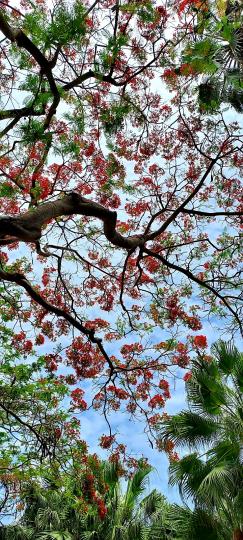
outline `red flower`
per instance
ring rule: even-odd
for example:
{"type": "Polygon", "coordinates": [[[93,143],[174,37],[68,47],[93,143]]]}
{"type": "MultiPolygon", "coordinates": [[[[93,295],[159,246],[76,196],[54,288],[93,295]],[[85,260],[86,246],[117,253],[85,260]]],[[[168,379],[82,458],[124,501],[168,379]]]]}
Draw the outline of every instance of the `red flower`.
{"type": "Polygon", "coordinates": [[[82,398],[84,394],[84,391],[82,389],[78,388],[77,388],[71,392],[71,397],[75,402],[82,398]]]}
{"type": "Polygon", "coordinates": [[[164,399],[162,395],[157,394],[148,402],[148,406],[152,408],[161,407],[163,407],[165,403],[164,399]]]}
{"type": "Polygon", "coordinates": [[[36,338],[36,345],[40,345],[44,344],[45,339],[43,335],[41,334],[39,334],[36,338]]]}
{"type": "Polygon", "coordinates": [[[174,70],[172,69],[167,68],[167,69],[164,70],[162,77],[167,78],[175,78],[176,76],[176,74],[174,70]]]}
{"type": "Polygon", "coordinates": [[[104,435],[100,437],[100,444],[101,448],[106,449],[110,448],[110,447],[114,441],[115,440],[115,436],[114,435],[108,436],[104,435]]]}
{"type": "Polygon", "coordinates": [[[111,385],[107,387],[107,389],[108,391],[113,392],[118,399],[127,399],[129,396],[128,392],[120,388],[118,388],[112,385],[111,385]]]}
{"type": "Polygon", "coordinates": [[[60,428],[58,427],[56,428],[55,429],[55,433],[56,439],[60,439],[61,435],[61,433],[62,433],[60,428]]]}
{"type": "Polygon", "coordinates": [[[164,390],[168,390],[169,388],[169,384],[166,380],[162,379],[159,382],[159,388],[164,390]]]}
{"type": "Polygon", "coordinates": [[[189,381],[191,379],[192,375],[192,373],[191,372],[187,372],[184,376],[183,379],[185,382],[189,381]]]}
{"type": "Polygon", "coordinates": [[[87,408],[87,403],[82,399],[84,394],[84,392],[82,389],[78,388],[77,388],[71,392],[71,397],[74,405],[80,409],[81,410],[86,410],[87,408]]]}
{"type": "Polygon", "coordinates": [[[25,352],[30,352],[32,350],[33,346],[32,342],[29,340],[28,340],[24,343],[23,348],[25,352]]]}
{"type": "Polygon", "coordinates": [[[195,347],[202,348],[206,348],[207,346],[207,341],[206,336],[200,335],[198,335],[194,337],[193,343],[195,347]]]}
{"type": "Polygon", "coordinates": [[[93,142],[91,143],[90,143],[84,152],[84,153],[86,157],[90,157],[95,151],[95,146],[93,142]]]}
{"type": "Polygon", "coordinates": [[[50,371],[56,371],[57,369],[57,365],[55,361],[53,360],[48,364],[47,369],[50,371]]]}
{"type": "Polygon", "coordinates": [[[49,277],[47,273],[43,273],[42,280],[43,285],[46,286],[49,284],[49,277]]]}

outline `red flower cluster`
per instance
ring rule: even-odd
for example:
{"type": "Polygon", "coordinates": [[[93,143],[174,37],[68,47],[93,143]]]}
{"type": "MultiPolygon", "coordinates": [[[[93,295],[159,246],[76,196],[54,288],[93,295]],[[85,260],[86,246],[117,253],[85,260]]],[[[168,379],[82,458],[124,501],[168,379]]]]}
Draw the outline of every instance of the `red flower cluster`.
{"type": "Polygon", "coordinates": [[[122,399],[127,399],[129,396],[128,392],[123,389],[117,387],[113,385],[109,385],[107,388],[107,391],[114,393],[115,397],[117,397],[119,399],[124,400],[122,399]]]}
{"type": "Polygon", "coordinates": [[[208,1],[206,0],[182,0],[179,4],[178,9],[178,13],[180,14],[188,7],[193,6],[197,8],[198,10],[207,11],[208,11],[208,1]]]}
{"type": "Polygon", "coordinates": [[[78,338],[74,339],[72,345],[68,348],[66,353],[68,361],[68,364],[72,366],[75,370],[78,378],[92,378],[96,375],[100,373],[104,365],[104,359],[100,352],[88,342],[85,343],[81,337],[76,337],[78,338]]]}
{"type": "Polygon", "coordinates": [[[188,354],[188,349],[186,345],[182,343],[178,343],[177,347],[176,349],[178,354],[173,357],[173,363],[177,364],[179,367],[184,368],[189,364],[190,360],[190,358],[188,354]]]}
{"type": "Polygon", "coordinates": [[[102,521],[105,517],[107,513],[107,509],[103,500],[103,499],[96,497],[95,500],[97,502],[98,512],[100,518],[102,521]]]}
{"type": "Polygon", "coordinates": [[[165,403],[165,401],[162,395],[158,394],[157,394],[148,402],[148,406],[152,408],[163,407],[165,403]]]}
{"type": "Polygon", "coordinates": [[[131,355],[133,353],[141,353],[143,350],[143,346],[139,343],[134,343],[130,344],[126,344],[121,347],[121,354],[126,357],[127,356],[131,355]]]}
{"type": "Polygon", "coordinates": [[[168,68],[164,70],[163,74],[163,78],[170,79],[175,79],[177,76],[174,70],[175,69],[170,69],[168,68]]]}
{"type": "Polygon", "coordinates": [[[202,325],[198,317],[194,316],[190,316],[185,314],[183,318],[183,319],[186,323],[190,329],[195,330],[193,331],[200,330],[202,327],[202,325]]]}
{"type": "Polygon", "coordinates": [[[71,396],[73,403],[75,407],[81,410],[86,410],[87,408],[87,403],[83,400],[84,392],[82,389],[78,388],[77,388],[71,392],[71,396]]]}
{"type": "Polygon", "coordinates": [[[43,273],[42,278],[42,282],[45,287],[48,285],[49,285],[50,281],[51,274],[56,270],[54,267],[46,267],[43,273]]]}
{"type": "Polygon", "coordinates": [[[24,352],[28,352],[32,351],[33,347],[32,341],[30,340],[28,340],[24,342],[23,347],[24,352]]]}
{"type": "Polygon", "coordinates": [[[83,489],[85,496],[88,500],[88,502],[95,503],[96,503],[98,512],[100,519],[104,519],[107,513],[107,509],[103,500],[97,493],[96,489],[95,488],[95,478],[94,474],[90,473],[88,473],[85,478],[84,483],[83,489]]]}
{"type": "Polygon", "coordinates": [[[46,369],[49,371],[56,371],[58,367],[58,361],[62,360],[61,359],[59,355],[51,354],[45,356],[46,365],[46,369]]]}
{"type": "Polygon", "coordinates": [[[37,335],[37,336],[35,341],[36,345],[40,345],[44,344],[45,340],[44,336],[41,334],[37,335]]]}
{"type": "Polygon", "coordinates": [[[104,435],[100,437],[100,444],[101,448],[106,449],[110,448],[114,441],[115,441],[115,437],[114,435],[108,436],[104,435]]]}
{"type": "Polygon", "coordinates": [[[193,345],[198,348],[206,348],[207,346],[207,340],[206,336],[202,335],[198,335],[193,338],[193,345]]]}
{"type": "Polygon", "coordinates": [[[159,381],[159,385],[158,385],[161,390],[163,390],[163,395],[165,399],[169,399],[171,397],[169,389],[169,385],[168,381],[162,379],[159,381]]]}

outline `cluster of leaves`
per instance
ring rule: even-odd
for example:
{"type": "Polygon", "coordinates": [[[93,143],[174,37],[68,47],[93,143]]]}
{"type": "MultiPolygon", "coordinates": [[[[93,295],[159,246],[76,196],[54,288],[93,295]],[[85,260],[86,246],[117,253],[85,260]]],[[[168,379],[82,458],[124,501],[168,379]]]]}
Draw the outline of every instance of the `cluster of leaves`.
{"type": "Polygon", "coordinates": [[[170,465],[170,481],[172,485],[178,485],[182,496],[186,498],[192,498],[195,504],[194,512],[186,510],[182,513],[175,508],[175,519],[191,538],[204,538],[205,530],[200,532],[203,522],[207,523],[209,532],[207,538],[241,538],[243,527],[243,480],[242,457],[243,415],[243,355],[232,345],[219,340],[212,348],[214,356],[207,364],[199,357],[188,377],[187,387],[188,409],[165,420],[161,430],[161,436],[173,440],[176,445],[188,448],[195,451],[170,465]],[[193,527],[193,535],[189,528],[193,527]]]}
{"type": "Polygon", "coordinates": [[[40,481],[26,482],[20,493],[20,506],[23,512],[17,524],[4,526],[0,529],[3,540],[33,538],[56,540],[88,540],[95,538],[102,540],[118,540],[122,537],[126,540],[155,540],[159,538],[163,540],[205,540],[222,540],[241,539],[243,532],[242,499],[243,484],[240,446],[242,439],[243,420],[242,413],[243,366],[242,354],[233,346],[220,341],[212,347],[213,358],[206,363],[199,354],[187,383],[188,401],[189,409],[167,419],[163,424],[161,434],[190,449],[203,451],[202,458],[195,451],[170,465],[170,482],[178,486],[185,502],[192,497],[195,505],[194,509],[184,506],[169,504],[163,496],[155,490],[142,498],[151,468],[145,463],[139,462],[136,472],[131,475],[124,490],[120,480],[122,469],[120,461],[96,463],[96,478],[99,477],[103,490],[102,499],[94,485],[94,476],[83,471],[79,476],[77,467],[66,472],[42,477],[40,481]],[[92,492],[91,504],[87,505],[87,500],[92,492]]]}
{"type": "Polygon", "coordinates": [[[122,488],[118,464],[102,463],[102,475],[106,485],[106,493],[104,497],[106,510],[100,517],[90,508],[88,513],[82,505],[82,497],[77,497],[79,491],[78,482],[74,476],[63,476],[61,484],[46,481],[45,486],[34,485],[27,487],[23,495],[23,514],[18,524],[4,527],[1,532],[1,538],[5,540],[18,538],[20,540],[27,538],[31,540],[35,538],[53,540],[88,540],[95,538],[102,540],[118,540],[122,537],[126,540],[155,540],[159,537],[163,540],[169,540],[173,538],[172,533],[173,526],[169,521],[168,516],[170,506],[162,495],[155,490],[143,498],[141,497],[147,486],[148,475],[152,469],[148,466],[140,466],[127,482],[126,491],[122,488]]]}
{"type": "MultiPolygon", "coordinates": [[[[58,378],[53,376],[45,356],[35,357],[32,350],[32,342],[26,338],[24,331],[17,335],[11,330],[1,325],[1,351],[2,359],[0,369],[0,469],[1,516],[17,516],[22,513],[23,505],[23,498],[29,485],[33,489],[40,489],[45,479],[51,485],[62,485],[63,473],[67,482],[71,473],[80,483],[79,491],[76,495],[74,503],[87,509],[91,504],[95,512],[103,505],[103,495],[105,488],[101,472],[101,463],[97,456],[89,454],[86,443],[80,438],[80,423],[77,417],[73,416],[70,401],[72,397],[69,388],[70,376],[58,378]],[[89,491],[86,485],[92,477],[95,491],[89,491]],[[85,495],[80,499],[81,492],[85,495]]],[[[43,345],[44,338],[40,333],[36,339],[36,346],[43,345]]]]}
{"type": "Polygon", "coordinates": [[[79,44],[85,34],[86,25],[85,22],[85,8],[82,3],[77,0],[71,6],[64,2],[60,2],[54,7],[53,14],[51,21],[48,21],[45,11],[42,6],[37,4],[33,10],[33,4],[31,7],[31,11],[25,15],[24,26],[24,30],[33,37],[36,45],[45,47],[43,49],[48,49],[54,45],[64,46],[71,43],[79,46],[79,44]]]}
{"type": "MultiPolygon", "coordinates": [[[[199,105],[202,112],[213,113],[218,111],[222,102],[230,103],[238,112],[243,112],[243,90],[242,67],[243,44],[242,37],[243,27],[242,8],[237,1],[234,2],[225,2],[221,7],[216,3],[203,2],[195,8],[194,3],[188,2],[186,17],[191,18],[194,29],[192,42],[186,45],[182,55],[183,69],[177,72],[185,75],[185,66],[191,66],[186,75],[193,73],[196,77],[204,75],[198,86],[199,105]]],[[[183,12],[186,11],[186,3],[183,8],[183,12]]]]}

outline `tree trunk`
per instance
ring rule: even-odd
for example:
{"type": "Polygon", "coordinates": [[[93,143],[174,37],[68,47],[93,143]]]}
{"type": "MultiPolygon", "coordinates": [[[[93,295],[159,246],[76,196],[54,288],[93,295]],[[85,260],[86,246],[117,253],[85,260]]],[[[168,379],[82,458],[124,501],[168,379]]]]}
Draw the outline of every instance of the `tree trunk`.
{"type": "Polygon", "coordinates": [[[243,531],[239,530],[241,529],[236,529],[233,533],[233,539],[231,540],[243,540],[243,531]]]}

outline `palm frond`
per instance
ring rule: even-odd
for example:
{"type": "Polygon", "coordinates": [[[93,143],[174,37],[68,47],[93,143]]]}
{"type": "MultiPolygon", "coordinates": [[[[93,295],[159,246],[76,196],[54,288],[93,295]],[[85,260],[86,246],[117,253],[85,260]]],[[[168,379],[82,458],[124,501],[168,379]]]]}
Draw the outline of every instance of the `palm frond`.
{"type": "Polygon", "coordinates": [[[211,351],[217,361],[217,364],[221,372],[226,375],[229,375],[233,373],[237,363],[240,354],[236,347],[232,343],[223,341],[224,340],[219,340],[211,346],[211,351]]]}
{"type": "Polygon", "coordinates": [[[143,499],[140,503],[139,508],[143,515],[145,521],[150,518],[159,511],[161,512],[166,503],[165,497],[155,489],[151,492],[151,493],[144,498],[143,499]]]}
{"type": "Polygon", "coordinates": [[[119,480],[119,464],[116,462],[109,462],[109,461],[104,463],[103,473],[104,477],[104,480],[109,486],[110,487],[117,483],[119,480]]]}
{"type": "Polygon", "coordinates": [[[16,525],[4,527],[0,529],[2,533],[2,536],[0,535],[1,540],[33,540],[34,538],[34,530],[30,527],[19,524],[16,525]]]}
{"type": "Polygon", "coordinates": [[[240,462],[240,458],[241,448],[240,443],[236,440],[224,440],[217,443],[212,449],[208,450],[207,454],[207,458],[210,462],[212,464],[216,465],[220,463],[223,463],[233,467],[237,464],[241,466],[240,462]]]}
{"type": "Polygon", "coordinates": [[[179,492],[183,500],[186,497],[197,499],[197,493],[202,481],[208,473],[210,469],[209,465],[200,459],[196,453],[184,457],[179,461],[171,462],[169,469],[169,483],[172,485],[178,485],[179,492]]]}
{"type": "Polygon", "coordinates": [[[189,403],[193,409],[204,414],[215,415],[220,414],[222,408],[227,402],[228,396],[227,389],[221,380],[216,361],[213,361],[209,364],[202,364],[192,369],[192,377],[187,384],[187,394],[189,403]]]}
{"type": "Polygon", "coordinates": [[[236,360],[234,368],[234,375],[233,373],[235,385],[238,391],[240,397],[242,402],[243,386],[243,354],[241,353],[239,353],[236,358],[236,360]]]}
{"type": "Polygon", "coordinates": [[[203,500],[208,507],[212,506],[213,509],[215,507],[220,508],[222,499],[222,492],[225,499],[230,498],[230,494],[234,485],[234,478],[232,473],[232,469],[223,464],[219,464],[211,469],[207,474],[202,480],[198,488],[197,493],[198,497],[203,500]]]}
{"type": "Polygon", "coordinates": [[[138,469],[135,473],[132,478],[128,480],[127,488],[124,500],[123,512],[126,516],[130,516],[135,506],[138,502],[139,497],[143,492],[146,486],[148,480],[148,476],[152,469],[149,465],[138,469]]]}
{"type": "Polygon", "coordinates": [[[160,436],[166,439],[170,439],[177,445],[183,446],[185,445],[190,447],[207,444],[215,440],[219,431],[220,427],[217,420],[189,411],[182,411],[182,412],[163,421],[160,428],[160,436]]]}
{"type": "Polygon", "coordinates": [[[49,532],[44,532],[37,534],[36,539],[41,540],[74,540],[74,537],[67,531],[53,531],[49,532]]]}
{"type": "Polygon", "coordinates": [[[231,537],[228,531],[223,528],[222,525],[215,515],[205,511],[199,508],[194,510],[176,505],[172,505],[170,512],[170,519],[175,528],[175,539],[182,540],[231,540],[231,537]]]}
{"type": "Polygon", "coordinates": [[[237,516],[237,519],[235,523],[235,528],[239,527],[242,528],[243,528],[243,485],[242,487],[238,492],[236,496],[232,502],[232,504],[234,512],[233,511],[234,516],[237,516]]]}
{"type": "Polygon", "coordinates": [[[96,530],[91,530],[93,531],[81,531],[80,536],[80,540],[99,540],[98,534],[96,530]]]}
{"type": "Polygon", "coordinates": [[[61,517],[56,509],[49,507],[50,508],[40,509],[39,510],[36,516],[35,523],[38,530],[44,529],[48,527],[50,523],[54,529],[59,529],[61,525],[61,517]]]}

